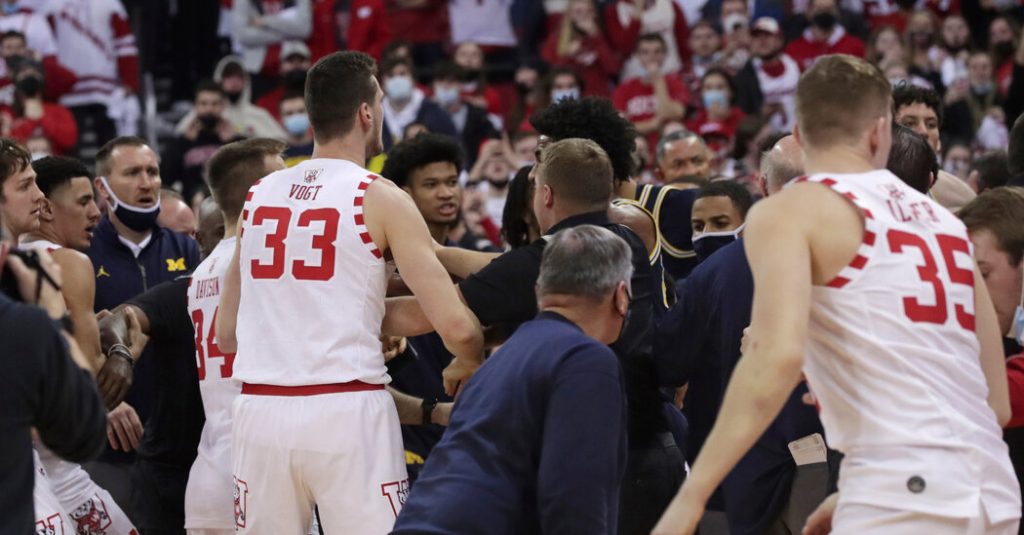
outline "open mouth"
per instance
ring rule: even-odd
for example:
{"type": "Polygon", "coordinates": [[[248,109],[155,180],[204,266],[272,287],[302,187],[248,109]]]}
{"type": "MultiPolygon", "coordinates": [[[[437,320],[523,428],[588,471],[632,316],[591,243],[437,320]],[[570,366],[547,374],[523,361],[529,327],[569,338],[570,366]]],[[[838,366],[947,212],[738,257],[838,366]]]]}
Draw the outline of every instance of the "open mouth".
{"type": "Polygon", "coordinates": [[[155,203],[155,197],[149,196],[144,196],[137,199],[137,206],[149,206],[155,203]]]}
{"type": "Polygon", "coordinates": [[[454,203],[444,203],[439,208],[439,213],[444,216],[452,216],[456,214],[458,210],[458,205],[454,203]]]}

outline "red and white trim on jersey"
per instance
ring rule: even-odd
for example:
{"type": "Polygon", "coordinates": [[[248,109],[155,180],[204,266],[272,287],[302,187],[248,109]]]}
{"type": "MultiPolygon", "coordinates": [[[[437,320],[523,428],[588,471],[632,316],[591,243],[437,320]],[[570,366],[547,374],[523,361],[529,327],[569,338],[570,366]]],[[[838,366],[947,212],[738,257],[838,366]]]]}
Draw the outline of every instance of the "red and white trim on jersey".
{"type": "Polygon", "coordinates": [[[241,238],[244,232],[245,223],[248,223],[249,212],[249,204],[252,200],[254,193],[254,189],[261,183],[262,179],[257,179],[252,185],[246,194],[245,201],[241,215],[242,225],[239,226],[238,233],[239,238],[241,238]]]}
{"type": "Polygon", "coordinates": [[[362,241],[369,249],[375,258],[382,259],[382,254],[370,235],[366,226],[363,211],[363,204],[366,191],[371,183],[379,177],[371,174],[361,180],[355,196],[353,200],[353,204],[355,208],[354,218],[355,228],[362,241]]]}
{"type": "Polygon", "coordinates": [[[858,201],[858,197],[852,192],[845,189],[834,179],[825,177],[818,177],[812,178],[805,176],[795,179],[794,183],[809,181],[819,183],[828,187],[845,198],[863,214],[864,228],[862,242],[856,255],[844,269],[825,285],[839,290],[860,276],[872,255],[879,231],[877,223],[871,210],[865,207],[858,201]]]}

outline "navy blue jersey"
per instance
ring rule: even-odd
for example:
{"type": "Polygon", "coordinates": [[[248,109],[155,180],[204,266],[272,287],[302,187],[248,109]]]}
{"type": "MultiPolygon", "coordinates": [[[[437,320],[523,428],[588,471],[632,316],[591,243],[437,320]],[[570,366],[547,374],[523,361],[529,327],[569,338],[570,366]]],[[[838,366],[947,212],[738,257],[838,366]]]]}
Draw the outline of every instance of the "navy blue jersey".
{"type": "Polygon", "coordinates": [[[678,189],[670,185],[643,185],[636,189],[635,200],[651,213],[658,225],[661,237],[662,260],[666,270],[676,281],[685,278],[698,263],[693,249],[691,219],[692,207],[699,189],[678,189]]]}
{"type": "Polygon", "coordinates": [[[617,358],[609,348],[584,334],[577,326],[555,313],[542,313],[534,320],[526,323],[478,370],[456,402],[448,430],[429,458],[396,523],[393,533],[477,533],[502,534],[547,533],[596,535],[616,532],[619,484],[625,468],[626,448],[624,391],[617,358]]]}

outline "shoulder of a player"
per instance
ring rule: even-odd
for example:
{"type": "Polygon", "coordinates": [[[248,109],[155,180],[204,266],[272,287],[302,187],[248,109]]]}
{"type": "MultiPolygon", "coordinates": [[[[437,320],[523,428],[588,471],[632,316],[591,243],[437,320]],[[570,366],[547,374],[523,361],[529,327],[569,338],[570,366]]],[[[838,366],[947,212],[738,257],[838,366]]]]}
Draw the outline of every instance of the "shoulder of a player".
{"type": "Polygon", "coordinates": [[[91,276],[93,267],[89,256],[82,252],[68,247],[64,247],[53,250],[50,254],[54,261],[60,265],[63,275],[72,270],[82,270],[87,271],[91,276]]]}

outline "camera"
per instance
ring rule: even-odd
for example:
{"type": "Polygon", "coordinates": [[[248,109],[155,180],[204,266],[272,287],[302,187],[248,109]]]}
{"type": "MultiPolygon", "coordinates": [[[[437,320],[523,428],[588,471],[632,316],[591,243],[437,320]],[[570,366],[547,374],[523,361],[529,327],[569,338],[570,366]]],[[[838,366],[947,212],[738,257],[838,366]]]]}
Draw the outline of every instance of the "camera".
{"type": "MultiPolygon", "coordinates": [[[[34,251],[25,251],[14,249],[10,249],[2,260],[6,260],[6,256],[12,255],[20,258],[28,268],[35,270],[40,272],[42,276],[38,278],[36,295],[37,301],[40,292],[43,279],[46,279],[50,284],[54,284],[52,280],[42,269],[39,260],[38,254],[34,251]]],[[[18,282],[10,266],[4,261],[2,264],[2,272],[0,272],[0,291],[8,297],[12,299],[20,302],[24,301],[23,297],[18,286],[18,282]]]]}

